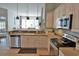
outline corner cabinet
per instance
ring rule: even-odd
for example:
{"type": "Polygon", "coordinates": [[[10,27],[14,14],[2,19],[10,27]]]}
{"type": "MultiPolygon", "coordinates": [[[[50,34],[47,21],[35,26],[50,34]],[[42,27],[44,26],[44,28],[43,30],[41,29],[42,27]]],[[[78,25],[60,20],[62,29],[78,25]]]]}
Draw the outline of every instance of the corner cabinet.
{"type": "Polygon", "coordinates": [[[22,35],[21,38],[21,48],[48,48],[48,44],[49,42],[47,36],[48,35],[42,35],[44,36],[40,35],[22,35]]]}
{"type": "Polygon", "coordinates": [[[54,18],[53,11],[49,11],[51,12],[47,12],[46,17],[46,28],[53,28],[53,25],[54,21],[53,23],[54,18]]]}

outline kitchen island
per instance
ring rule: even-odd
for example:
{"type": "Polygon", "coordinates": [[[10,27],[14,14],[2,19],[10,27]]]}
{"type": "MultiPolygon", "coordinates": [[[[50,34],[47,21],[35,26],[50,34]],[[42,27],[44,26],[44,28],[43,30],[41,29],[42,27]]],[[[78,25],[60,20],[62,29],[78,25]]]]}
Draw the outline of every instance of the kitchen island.
{"type": "MultiPolygon", "coordinates": [[[[62,37],[62,36],[54,34],[53,32],[51,33],[46,33],[43,31],[32,31],[28,30],[30,31],[25,30],[27,31],[23,30],[11,30],[13,31],[9,31],[10,38],[11,40],[11,36],[16,35],[14,36],[19,36],[20,38],[20,47],[23,48],[36,48],[37,50],[37,55],[50,55],[50,51],[51,53],[50,48],[50,39],[53,38],[57,38],[59,41],[62,37]]],[[[54,53],[54,52],[53,51],[53,53],[54,53]]]]}
{"type": "Polygon", "coordinates": [[[33,31],[28,31],[30,32],[26,31],[17,31],[13,30],[15,31],[9,31],[9,35],[11,40],[11,36],[19,36],[20,37],[20,41],[19,44],[20,42],[20,47],[23,48],[36,48],[37,50],[37,54],[40,55],[49,55],[50,49],[50,43],[49,45],[50,41],[50,37],[49,39],[48,34],[45,33],[40,31],[37,32],[33,31]]]}

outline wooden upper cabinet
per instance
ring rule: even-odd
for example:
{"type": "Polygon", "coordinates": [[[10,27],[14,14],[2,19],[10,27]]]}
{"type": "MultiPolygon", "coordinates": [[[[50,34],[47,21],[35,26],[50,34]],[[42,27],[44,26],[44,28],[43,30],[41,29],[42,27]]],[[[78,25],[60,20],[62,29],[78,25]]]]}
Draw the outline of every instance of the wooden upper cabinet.
{"type": "Polygon", "coordinates": [[[78,9],[79,5],[79,4],[67,3],[69,4],[65,4],[65,8],[64,6],[66,13],[65,11],[65,15],[73,14],[72,25],[72,29],[73,31],[78,30],[79,30],[79,7],[78,9]]]}
{"type": "Polygon", "coordinates": [[[73,13],[73,4],[67,4],[69,3],[65,4],[62,4],[58,7],[56,8],[54,12],[55,18],[55,19],[58,18],[62,18],[62,17],[73,13]]]}
{"type": "Polygon", "coordinates": [[[57,17],[57,9],[55,9],[54,12],[54,22],[57,17]]]}
{"type": "Polygon", "coordinates": [[[53,26],[55,29],[56,25],[56,23],[55,25],[57,17],[58,13],[57,15],[57,9],[55,9],[54,12],[54,25],[53,26]]]}
{"type": "Polygon", "coordinates": [[[54,11],[54,29],[56,26],[56,22],[57,18],[61,18],[65,13],[65,10],[63,9],[65,9],[63,4],[61,5],[59,5],[54,11]]]}
{"type": "Polygon", "coordinates": [[[54,12],[55,18],[55,19],[60,18],[64,15],[65,15],[66,10],[65,9],[64,7],[66,6],[63,4],[62,4],[60,5],[56,8],[54,12]]]}
{"type": "Polygon", "coordinates": [[[54,11],[54,19],[56,20],[59,16],[59,7],[57,7],[54,11]]]}
{"type": "Polygon", "coordinates": [[[65,4],[61,4],[63,5],[60,5],[60,11],[61,9],[60,16],[62,17],[66,15],[66,11],[65,4]]]}
{"type": "Polygon", "coordinates": [[[54,18],[53,11],[49,11],[51,12],[47,12],[46,17],[46,28],[53,28],[53,25],[54,21],[53,23],[54,18]]]}
{"type": "Polygon", "coordinates": [[[67,3],[67,5],[66,3],[64,7],[65,9],[65,15],[73,14],[73,8],[74,10],[73,4],[67,3]]]}
{"type": "Polygon", "coordinates": [[[78,9],[79,5],[79,4],[73,4],[74,6],[73,14],[73,18],[72,29],[72,30],[76,31],[74,30],[79,30],[79,7],[78,9]]]}
{"type": "Polygon", "coordinates": [[[56,18],[61,18],[64,13],[65,9],[64,11],[64,5],[60,5],[57,9],[58,9],[58,13],[57,11],[58,17],[56,18]]]}

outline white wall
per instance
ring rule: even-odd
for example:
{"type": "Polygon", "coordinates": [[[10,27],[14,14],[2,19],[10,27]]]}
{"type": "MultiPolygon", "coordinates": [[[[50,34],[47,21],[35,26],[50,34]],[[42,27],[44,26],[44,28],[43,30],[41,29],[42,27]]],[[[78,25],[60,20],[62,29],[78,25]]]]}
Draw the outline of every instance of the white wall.
{"type": "Polygon", "coordinates": [[[9,10],[8,11],[8,28],[9,30],[13,28],[15,26],[14,23],[14,19],[15,15],[14,12],[13,12],[9,10]]]}
{"type": "Polygon", "coordinates": [[[8,10],[8,30],[10,30],[14,28],[14,27],[18,28],[19,24],[18,26],[19,22],[16,22],[20,20],[16,20],[16,16],[18,15],[14,12],[10,10],[8,10]]]}
{"type": "MultiPolygon", "coordinates": [[[[17,12],[17,7],[16,9],[17,5],[14,3],[10,4],[12,3],[0,3],[0,7],[3,8],[8,9],[8,28],[9,30],[16,26],[19,26],[16,24],[18,24],[17,22],[15,25],[14,20],[17,15],[16,16],[17,12]]],[[[18,10],[19,16],[28,16],[26,15],[31,16],[37,16],[37,4],[31,4],[30,2],[29,7],[29,9],[28,9],[27,8],[26,4],[19,4],[19,10],[18,8],[19,12],[18,10]],[[29,13],[27,15],[27,9],[28,11],[29,10],[29,13]]],[[[39,4],[38,11],[38,16],[41,16],[41,9],[44,4],[39,4]]]]}

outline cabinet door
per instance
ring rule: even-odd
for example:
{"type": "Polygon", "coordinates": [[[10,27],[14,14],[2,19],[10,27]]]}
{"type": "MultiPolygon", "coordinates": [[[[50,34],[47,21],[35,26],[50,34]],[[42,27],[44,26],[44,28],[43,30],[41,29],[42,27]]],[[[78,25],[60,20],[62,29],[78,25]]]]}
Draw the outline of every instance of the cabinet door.
{"type": "Polygon", "coordinates": [[[45,36],[40,36],[39,43],[39,48],[48,48],[48,46],[49,42],[47,37],[45,36]]]}
{"type": "Polygon", "coordinates": [[[24,48],[34,48],[38,47],[38,42],[35,40],[37,40],[36,36],[21,36],[21,47],[24,48]]]}
{"type": "Polygon", "coordinates": [[[74,4],[67,3],[67,5],[66,3],[64,9],[65,7],[65,14],[68,15],[73,14],[73,9],[74,7],[73,6],[74,4]]]}
{"type": "Polygon", "coordinates": [[[56,21],[58,17],[59,19],[59,13],[58,6],[54,11],[54,26],[52,27],[56,28],[56,21]]]}
{"type": "Polygon", "coordinates": [[[56,21],[57,18],[59,18],[59,8],[57,7],[54,11],[54,20],[56,21]]]}
{"type": "Polygon", "coordinates": [[[59,16],[61,19],[64,15],[65,16],[66,11],[65,4],[61,4],[59,7],[59,16]]]}
{"type": "Polygon", "coordinates": [[[38,48],[39,46],[39,38],[40,40],[39,36],[32,36],[28,37],[32,39],[29,40],[29,46],[32,48],[38,48]]]}
{"type": "Polygon", "coordinates": [[[56,22],[58,18],[62,18],[62,17],[65,13],[65,11],[64,4],[61,4],[61,5],[57,7],[54,11],[54,26],[56,29],[56,22]]]}
{"type": "Polygon", "coordinates": [[[73,31],[79,31],[79,7],[78,9],[79,5],[79,4],[74,4],[73,16],[73,20],[72,27],[73,31]]]}
{"type": "Polygon", "coordinates": [[[30,41],[29,43],[29,37],[27,36],[21,36],[21,48],[25,48],[29,47],[29,46],[30,41]]]}
{"type": "Polygon", "coordinates": [[[53,11],[49,11],[51,12],[47,12],[46,19],[46,28],[53,28],[53,22],[54,18],[53,11]]]}
{"type": "Polygon", "coordinates": [[[48,48],[48,38],[45,36],[21,36],[21,47],[24,48],[48,48]]]}

